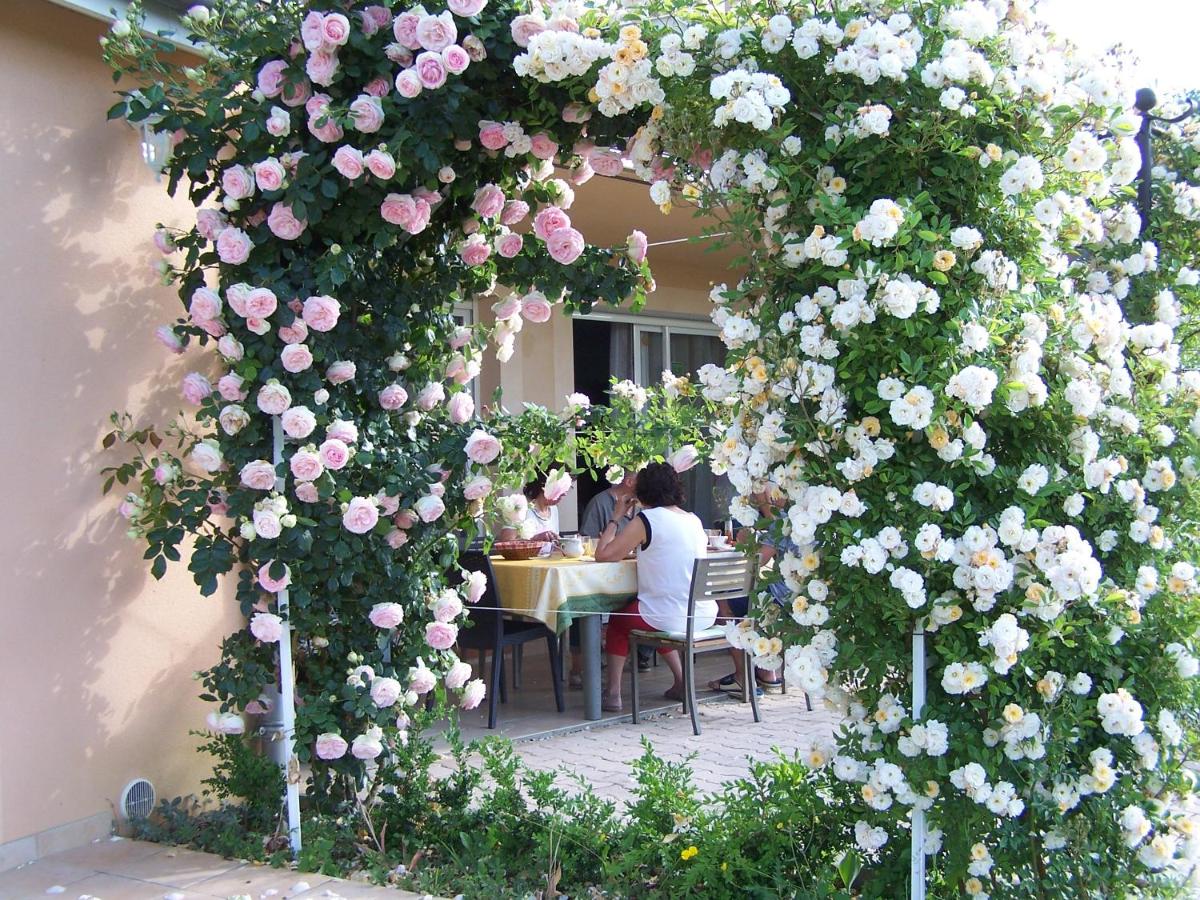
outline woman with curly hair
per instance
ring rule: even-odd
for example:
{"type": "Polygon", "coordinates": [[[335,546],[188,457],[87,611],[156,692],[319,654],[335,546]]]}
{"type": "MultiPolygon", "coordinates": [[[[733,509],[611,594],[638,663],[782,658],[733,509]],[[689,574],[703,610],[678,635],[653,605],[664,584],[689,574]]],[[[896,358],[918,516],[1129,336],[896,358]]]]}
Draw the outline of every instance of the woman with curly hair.
{"type": "MultiPolygon", "coordinates": [[[[677,632],[685,631],[692,572],[696,558],[706,554],[707,537],[699,517],[681,507],[685,500],[682,482],[673,467],[664,463],[651,463],[638,473],[634,495],[643,508],[618,535],[616,521],[632,512],[634,496],[620,498],[612,520],[599,536],[595,557],[597,561],[617,561],[637,549],[638,597],[612,617],[607,630],[608,670],[603,710],[620,713],[624,663],[629,651],[629,634],[634,630],[677,632]]],[[[682,702],[684,693],[682,665],[677,652],[660,650],[675,679],[664,697],[682,702]]],[[[713,626],[717,613],[717,604],[709,599],[696,603],[696,631],[713,626]]]]}

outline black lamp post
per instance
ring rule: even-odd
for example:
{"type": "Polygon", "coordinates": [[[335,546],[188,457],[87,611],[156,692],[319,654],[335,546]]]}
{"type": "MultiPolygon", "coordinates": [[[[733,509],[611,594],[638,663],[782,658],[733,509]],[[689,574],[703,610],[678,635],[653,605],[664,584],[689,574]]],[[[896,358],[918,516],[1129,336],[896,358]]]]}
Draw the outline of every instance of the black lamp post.
{"type": "Polygon", "coordinates": [[[1152,111],[1158,103],[1153,89],[1143,88],[1136,92],[1134,104],[1142,116],[1142,122],[1136,137],[1141,157],[1141,165],[1138,190],[1138,207],[1142,222],[1143,233],[1149,229],[1152,206],[1152,172],[1153,164],[1152,141],[1152,122],[1162,122],[1168,124],[1177,123],[1197,113],[1198,109],[1194,103],[1189,100],[1187,109],[1177,117],[1167,118],[1153,115],[1152,111]]]}

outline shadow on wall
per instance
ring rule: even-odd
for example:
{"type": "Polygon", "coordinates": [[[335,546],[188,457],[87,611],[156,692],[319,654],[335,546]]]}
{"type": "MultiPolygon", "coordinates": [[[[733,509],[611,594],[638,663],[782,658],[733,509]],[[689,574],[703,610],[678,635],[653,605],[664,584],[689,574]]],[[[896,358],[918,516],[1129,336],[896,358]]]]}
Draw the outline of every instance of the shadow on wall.
{"type": "Polygon", "coordinates": [[[8,580],[0,700],[4,721],[24,723],[22,736],[5,729],[0,743],[0,842],[103,810],[132,775],[147,774],[165,791],[191,790],[200,770],[187,729],[204,721],[191,673],[215,659],[220,638],[239,623],[228,597],[201,598],[181,565],[159,583],[150,578],[139,544],[128,539],[114,498],[101,498],[99,469],[124,459],[122,449],[100,450],[110,410],[129,409],[139,423],[166,424],[180,411],[178,384],[187,364],[171,359],[153,337],[154,328],[180,314],[175,289],[161,286],[153,269],[159,257],[150,240],[156,220],[191,224],[191,204],[170,201],[140,160],[137,136],[128,126],[104,121],[111,85],[97,55],[98,23],[33,0],[16,0],[0,18],[0,66],[17,68],[28,90],[12,89],[3,101],[7,125],[0,137],[0,167],[13,180],[7,189],[14,216],[0,234],[12,350],[0,362],[5,394],[9,439],[0,443],[0,463],[9,476],[10,515],[0,529],[0,556],[8,580]]]}

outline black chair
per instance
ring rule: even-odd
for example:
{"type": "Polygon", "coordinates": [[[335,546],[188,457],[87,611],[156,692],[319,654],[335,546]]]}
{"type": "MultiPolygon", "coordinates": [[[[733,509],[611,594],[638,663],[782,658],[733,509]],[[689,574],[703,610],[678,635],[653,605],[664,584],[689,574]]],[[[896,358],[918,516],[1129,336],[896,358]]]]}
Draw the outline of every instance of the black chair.
{"type": "Polygon", "coordinates": [[[547,641],[551,675],[557,709],[561,714],[565,709],[557,634],[543,623],[503,614],[491,559],[480,553],[468,553],[459,558],[460,566],[470,572],[482,572],[487,578],[487,587],[477,607],[468,607],[468,616],[472,625],[459,631],[458,646],[464,650],[490,651],[492,657],[488,692],[489,696],[488,729],[495,729],[497,724],[498,702],[507,702],[507,691],[503,671],[504,648],[509,647],[519,648],[529,642],[543,639],[547,641]]]}

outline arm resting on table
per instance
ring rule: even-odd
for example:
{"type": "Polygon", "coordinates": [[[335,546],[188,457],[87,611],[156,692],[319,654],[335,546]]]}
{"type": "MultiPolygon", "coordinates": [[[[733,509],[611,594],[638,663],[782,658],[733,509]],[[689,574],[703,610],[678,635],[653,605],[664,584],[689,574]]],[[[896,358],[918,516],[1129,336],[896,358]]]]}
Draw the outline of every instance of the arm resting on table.
{"type": "Polygon", "coordinates": [[[644,543],[646,538],[645,525],[640,517],[635,519],[618,534],[616,534],[616,521],[610,522],[604,530],[599,539],[595,555],[596,561],[618,561],[623,559],[637,547],[644,543]]]}

